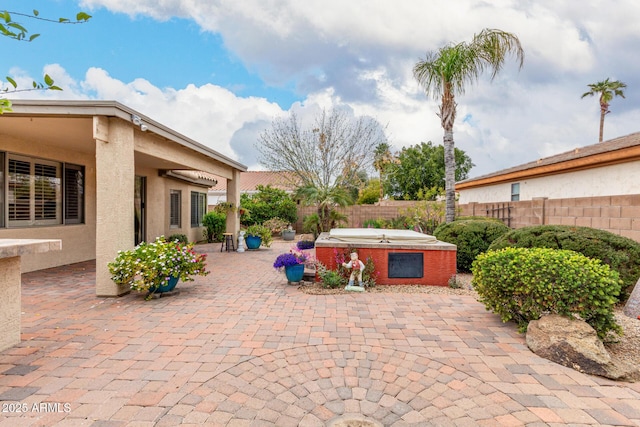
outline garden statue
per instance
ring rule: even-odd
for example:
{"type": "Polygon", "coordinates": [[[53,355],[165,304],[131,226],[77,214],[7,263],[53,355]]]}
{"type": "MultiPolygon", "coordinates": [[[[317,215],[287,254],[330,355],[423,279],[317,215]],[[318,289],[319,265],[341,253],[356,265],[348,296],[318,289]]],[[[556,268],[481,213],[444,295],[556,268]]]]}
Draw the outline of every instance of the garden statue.
{"type": "Polygon", "coordinates": [[[241,252],[239,253],[245,252],[245,242],[244,237],[245,231],[241,231],[239,232],[238,243],[237,252],[241,252]]]}
{"type": "Polygon", "coordinates": [[[358,255],[355,251],[350,254],[351,259],[349,263],[342,263],[342,266],[348,269],[352,269],[350,276],[348,284],[345,288],[345,290],[357,291],[364,292],[364,286],[362,281],[362,277],[363,271],[365,267],[364,263],[358,259],[358,255]],[[357,275],[359,286],[354,286],[355,280],[356,275],[357,275]]]}

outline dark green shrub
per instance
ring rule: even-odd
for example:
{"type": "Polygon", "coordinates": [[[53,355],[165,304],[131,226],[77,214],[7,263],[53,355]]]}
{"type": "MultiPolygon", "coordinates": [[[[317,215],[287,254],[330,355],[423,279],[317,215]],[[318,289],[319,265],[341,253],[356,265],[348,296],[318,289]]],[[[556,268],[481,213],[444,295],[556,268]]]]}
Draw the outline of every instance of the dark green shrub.
{"type": "Polygon", "coordinates": [[[586,227],[554,225],[544,225],[521,228],[512,231],[495,240],[488,249],[495,250],[507,247],[539,247],[571,250],[582,254],[590,258],[598,259],[618,272],[623,283],[620,298],[622,304],[626,301],[640,275],[640,243],[630,239],[602,230],[586,227]]]}
{"type": "Polygon", "coordinates": [[[221,242],[224,233],[226,229],[226,215],[223,213],[215,211],[210,211],[205,214],[202,220],[203,225],[205,228],[204,232],[204,236],[209,243],[216,242],[221,242]]]}
{"type": "Polygon", "coordinates": [[[171,234],[167,239],[168,242],[173,242],[177,240],[180,243],[184,244],[188,244],[190,242],[189,241],[188,237],[184,234],[171,234]]]}
{"type": "Polygon", "coordinates": [[[503,322],[514,320],[521,331],[525,331],[529,321],[538,319],[544,314],[557,314],[567,316],[578,316],[593,327],[602,340],[610,331],[620,333],[621,328],[616,324],[613,311],[620,289],[620,281],[618,273],[596,259],[591,259],[573,251],[542,248],[506,248],[498,251],[489,251],[478,256],[473,264],[473,285],[485,307],[500,316],[503,322]]]}
{"type": "Polygon", "coordinates": [[[274,188],[270,186],[265,186],[259,185],[257,188],[257,193],[250,195],[242,193],[241,198],[240,206],[249,212],[241,216],[241,222],[246,225],[262,224],[268,220],[277,217],[288,223],[295,223],[297,219],[297,205],[290,195],[283,190],[274,188]]]}
{"type": "Polygon", "coordinates": [[[452,222],[439,225],[434,232],[434,236],[439,240],[457,245],[457,270],[460,272],[469,272],[476,257],[487,250],[492,241],[510,231],[508,227],[501,222],[492,220],[483,220],[471,219],[469,220],[457,220],[452,222]]]}

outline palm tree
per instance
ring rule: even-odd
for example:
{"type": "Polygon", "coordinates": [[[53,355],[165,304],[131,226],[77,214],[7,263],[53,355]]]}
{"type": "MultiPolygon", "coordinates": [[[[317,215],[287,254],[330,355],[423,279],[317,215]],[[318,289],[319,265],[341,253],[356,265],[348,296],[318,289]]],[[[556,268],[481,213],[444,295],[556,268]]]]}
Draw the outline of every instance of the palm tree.
{"type": "Polygon", "coordinates": [[[388,143],[380,143],[375,147],[374,154],[374,160],[373,165],[375,169],[379,172],[380,182],[380,200],[382,200],[384,196],[384,177],[385,171],[388,165],[394,161],[394,157],[390,150],[390,147],[388,143]]]}
{"type": "Polygon", "coordinates": [[[587,96],[593,96],[600,93],[599,101],[600,105],[600,119],[599,138],[599,142],[603,142],[603,132],[605,115],[609,113],[609,103],[613,98],[615,96],[619,96],[625,98],[623,91],[624,88],[626,88],[626,84],[616,80],[611,82],[608,78],[602,81],[592,84],[588,84],[588,86],[591,90],[583,94],[580,98],[584,98],[587,96]]]}
{"type": "Polygon", "coordinates": [[[470,43],[463,42],[456,44],[449,44],[435,51],[428,52],[425,59],[416,63],[413,69],[414,76],[427,93],[431,94],[434,98],[441,97],[439,116],[444,130],[444,139],[446,212],[446,222],[454,221],[455,214],[455,164],[453,130],[456,113],[456,107],[455,96],[464,94],[466,85],[477,81],[479,77],[487,68],[491,69],[491,80],[495,77],[501,69],[506,57],[510,53],[514,54],[518,60],[521,69],[524,59],[524,52],[517,37],[513,34],[495,29],[485,29],[474,35],[470,43]]]}
{"type": "Polygon", "coordinates": [[[337,185],[327,188],[323,188],[309,183],[308,185],[297,188],[295,196],[297,199],[302,200],[305,205],[317,205],[317,213],[310,215],[310,219],[305,221],[309,227],[314,226],[314,234],[321,232],[329,231],[347,218],[337,211],[337,207],[342,207],[346,206],[352,202],[348,192],[344,187],[337,185]]]}

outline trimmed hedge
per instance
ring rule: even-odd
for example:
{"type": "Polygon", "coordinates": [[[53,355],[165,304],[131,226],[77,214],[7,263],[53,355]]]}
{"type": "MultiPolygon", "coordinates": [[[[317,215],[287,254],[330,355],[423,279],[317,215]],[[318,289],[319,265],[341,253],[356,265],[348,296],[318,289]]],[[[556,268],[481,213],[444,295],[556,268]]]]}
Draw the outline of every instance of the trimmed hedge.
{"type": "Polygon", "coordinates": [[[476,257],[487,250],[492,242],[497,238],[510,231],[510,229],[500,221],[491,218],[485,219],[462,219],[439,225],[434,232],[434,236],[439,240],[457,245],[457,268],[459,272],[469,272],[476,257]]]}
{"type": "Polygon", "coordinates": [[[621,328],[616,324],[613,310],[620,290],[621,283],[618,273],[596,259],[592,259],[573,251],[542,248],[506,248],[498,251],[489,251],[478,256],[473,265],[473,285],[485,307],[500,316],[503,322],[514,320],[518,325],[521,332],[525,332],[529,321],[538,319],[544,314],[557,314],[572,317],[577,316],[592,326],[602,340],[610,332],[621,333],[621,328]]]}
{"type": "Polygon", "coordinates": [[[598,259],[619,273],[620,277],[623,282],[620,296],[620,300],[623,304],[628,298],[640,276],[640,244],[631,239],[602,230],[586,227],[554,225],[543,225],[526,227],[511,231],[496,240],[490,245],[489,250],[495,250],[507,247],[546,248],[571,250],[582,254],[590,258],[598,259]]]}

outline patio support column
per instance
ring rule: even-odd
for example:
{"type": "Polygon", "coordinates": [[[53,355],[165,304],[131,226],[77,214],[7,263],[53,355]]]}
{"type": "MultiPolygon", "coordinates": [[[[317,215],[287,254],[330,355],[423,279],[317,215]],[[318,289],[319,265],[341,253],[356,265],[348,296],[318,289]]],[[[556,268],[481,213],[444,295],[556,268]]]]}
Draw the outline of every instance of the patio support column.
{"type": "Polygon", "coordinates": [[[240,171],[234,168],[232,171],[233,178],[227,180],[227,189],[226,198],[227,202],[233,203],[233,207],[237,208],[233,211],[228,212],[226,220],[226,232],[233,233],[235,239],[237,239],[240,228],[240,217],[237,209],[240,203],[240,171]]]}
{"type": "Polygon", "coordinates": [[[96,116],[94,120],[94,137],[96,145],[96,296],[118,296],[129,292],[128,287],[116,285],[111,279],[107,264],[114,259],[119,250],[128,250],[134,248],[134,208],[135,174],[134,147],[134,131],[131,124],[121,119],[96,116]]]}

